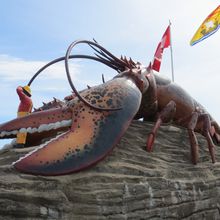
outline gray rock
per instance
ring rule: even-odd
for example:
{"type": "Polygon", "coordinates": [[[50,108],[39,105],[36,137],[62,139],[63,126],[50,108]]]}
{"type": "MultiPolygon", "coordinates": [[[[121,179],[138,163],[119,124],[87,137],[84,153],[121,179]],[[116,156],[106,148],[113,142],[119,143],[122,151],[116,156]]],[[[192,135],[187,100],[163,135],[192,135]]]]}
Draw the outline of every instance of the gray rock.
{"type": "Polygon", "coordinates": [[[212,165],[205,139],[200,135],[198,135],[200,150],[199,160],[196,166],[191,163],[190,147],[188,137],[186,130],[169,126],[164,126],[160,129],[155,143],[153,152],[150,153],[145,151],[146,137],[152,126],[148,123],[138,121],[132,123],[120,142],[106,158],[95,166],[83,171],[69,175],[53,177],[48,177],[36,176],[18,173],[10,164],[31,149],[7,149],[0,151],[0,219],[41,219],[92,220],[121,220],[168,219],[220,219],[220,151],[216,147],[216,163],[212,165]]]}

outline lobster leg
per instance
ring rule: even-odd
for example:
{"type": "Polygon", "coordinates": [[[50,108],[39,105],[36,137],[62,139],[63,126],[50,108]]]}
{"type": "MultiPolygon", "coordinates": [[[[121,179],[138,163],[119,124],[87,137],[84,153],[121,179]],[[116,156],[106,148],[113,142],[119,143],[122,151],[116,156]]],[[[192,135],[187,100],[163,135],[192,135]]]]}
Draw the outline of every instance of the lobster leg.
{"type": "Polygon", "coordinates": [[[197,164],[198,156],[198,143],[194,130],[197,124],[198,120],[198,118],[199,114],[197,112],[193,112],[189,123],[187,127],[188,129],[188,131],[191,147],[192,163],[195,164],[197,164]]]}
{"type": "Polygon", "coordinates": [[[212,137],[214,137],[214,140],[216,144],[219,144],[220,142],[220,128],[216,121],[212,121],[211,124],[212,128],[214,128],[214,133],[213,131],[212,137]]]}
{"type": "Polygon", "coordinates": [[[168,122],[173,119],[173,117],[176,111],[176,105],[174,101],[170,101],[165,107],[159,114],[158,118],[152,130],[148,136],[147,141],[146,148],[147,146],[147,151],[152,151],[152,149],[156,135],[157,131],[161,125],[161,123],[165,123],[168,122]]]}
{"type": "Polygon", "coordinates": [[[215,163],[215,159],[214,148],[215,146],[213,142],[210,134],[211,128],[211,123],[210,118],[208,114],[203,114],[200,116],[203,122],[203,130],[204,136],[205,136],[207,141],[210,154],[211,155],[212,163],[215,163]]]}

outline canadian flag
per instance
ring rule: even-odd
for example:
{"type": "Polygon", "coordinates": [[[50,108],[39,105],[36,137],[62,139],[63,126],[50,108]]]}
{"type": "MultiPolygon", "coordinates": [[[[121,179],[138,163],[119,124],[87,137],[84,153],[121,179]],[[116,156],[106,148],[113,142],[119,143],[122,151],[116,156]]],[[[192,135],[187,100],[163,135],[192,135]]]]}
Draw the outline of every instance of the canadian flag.
{"type": "Polygon", "coordinates": [[[170,25],[169,25],[166,30],[159,44],[158,45],[158,46],[154,55],[154,61],[153,59],[152,69],[159,72],[162,58],[162,56],[164,48],[168,48],[170,45],[170,25]]]}

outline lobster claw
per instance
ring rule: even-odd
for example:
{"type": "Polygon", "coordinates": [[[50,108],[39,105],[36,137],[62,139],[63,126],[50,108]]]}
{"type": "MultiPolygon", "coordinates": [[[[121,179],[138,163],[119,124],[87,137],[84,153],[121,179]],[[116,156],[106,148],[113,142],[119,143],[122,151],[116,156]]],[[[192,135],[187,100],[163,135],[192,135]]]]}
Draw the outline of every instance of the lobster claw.
{"type": "Polygon", "coordinates": [[[116,108],[123,107],[119,110],[115,111],[99,111],[92,108],[77,100],[73,106],[72,111],[72,122],[71,129],[60,135],[56,138],[40,147],[35,150],[14,163],[14,167],[20,171],[27,173],[45,175],[58,175],[70,173],[78,171],[95,164],[108,154],[117,143],[126,130],[139,108],[142,96],[140,91],[132,81],[128,82],[123,78],[114,80],[86,91],[83,95],[88,97],[92,102],[101,103],[103,106],[116,108]]]}

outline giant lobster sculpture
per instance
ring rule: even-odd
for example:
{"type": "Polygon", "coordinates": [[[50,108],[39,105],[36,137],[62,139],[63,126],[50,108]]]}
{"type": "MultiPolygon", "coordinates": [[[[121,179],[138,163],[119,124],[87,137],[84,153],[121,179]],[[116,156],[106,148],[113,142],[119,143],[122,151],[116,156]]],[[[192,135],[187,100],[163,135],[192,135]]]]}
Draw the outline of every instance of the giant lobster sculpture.
{"type": "Polygon", "coordinates": [[[175,125],[181,126],[187,128],[191,146],[192,162],[196,165],[198,158],[198,144],[195,132],[200,132],[206,139],[213,164],[215,162],[214,145],[220,142],[220,128],[216,122],[203,107],[178,85],[154,73],[150,67],[145,67],[139,63],[125,57],[117,58],[96,42],[83,40],[73,42],[69,47],[65,56],[52,61],[38,71],[34,76],[29,83],[30,84],[39,73],[46,68],[54,63],[65,60],[65,66],[68,79],[74,93],[70,96],[66,97],[64,102],[53,101],[54,105],[49,105],[48,109],[41,108],[27,116],[15,119],[0,125],[0,138],[14,138],[18,132],[28,132],[28,137],[26,146],[36,146],[36,149],[14,163],[14,167],[21,172],[44,175],[59,175],[79,171],[92,165],[103,159],[119,141],[133,119],[143,118],[147,120],[155,121],[153,128],[147,139],[147,150],[151,151],[157,131],[162,123],[171,122],[175,125]],[[118,73],[114,78],[100,85],[92,87],[79,92],[75,89],[70,76],[68,61],[74,58],[80,58],[91,59],[104,64],[117,71],[118,73]],[[87,44],[95,50],[95,56],[81,55],[70,55],[72,49],[76,45],[81,43],[87,44]]]}

